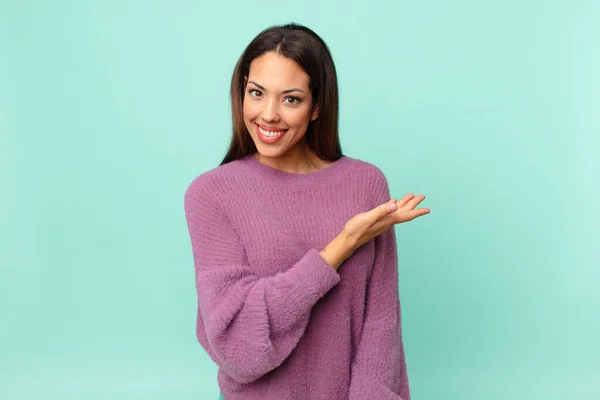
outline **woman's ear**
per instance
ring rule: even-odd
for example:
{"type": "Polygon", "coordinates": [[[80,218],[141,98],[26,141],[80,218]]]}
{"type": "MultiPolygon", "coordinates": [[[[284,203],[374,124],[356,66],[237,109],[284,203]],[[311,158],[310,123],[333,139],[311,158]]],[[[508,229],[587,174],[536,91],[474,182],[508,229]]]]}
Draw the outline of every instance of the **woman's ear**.
{"type": "Polygon", "coordinates": [[[320,108],[318,104],[313,108],[313,114],[312,112],[311,119],[309,120],[313,121],[317,119],[319,115],[320,108]]]}

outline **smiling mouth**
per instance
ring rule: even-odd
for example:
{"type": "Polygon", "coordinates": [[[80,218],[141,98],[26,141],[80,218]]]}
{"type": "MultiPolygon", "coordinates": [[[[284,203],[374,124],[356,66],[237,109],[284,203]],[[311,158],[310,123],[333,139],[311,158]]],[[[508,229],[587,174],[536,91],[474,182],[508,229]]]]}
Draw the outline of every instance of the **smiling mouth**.
{"type": "Polygon", "coordinates": [[[289,129],[285,129],[276,131],[270,131],[263,128],[260,125],[256,124],[256,131],[258,135],[260,141],[266,144],[273,144],[277,142],[287,133],[289,129]]]}
{"type": "Polygon", "coordinates": [[[289,129],[277,129],[279,130],[271,129],[267,130],[258,124],[256,124],[258,132],[264,136],[268,138],[275,138],[281,136],[286,133],[289,129]]]}

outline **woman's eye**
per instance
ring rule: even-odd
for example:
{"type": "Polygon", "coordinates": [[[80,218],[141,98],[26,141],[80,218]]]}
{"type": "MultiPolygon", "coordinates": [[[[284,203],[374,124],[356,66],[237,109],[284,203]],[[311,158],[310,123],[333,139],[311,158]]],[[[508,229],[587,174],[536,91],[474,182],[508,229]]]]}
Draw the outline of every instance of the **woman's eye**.
{"type": "Polygon", "coordinates": [[[291,100],[287,102],[290,104],[296,104],[300,102],[300,99],[296,97],[290,96],[292,97],[287,97],[286,100],[291,100]]]}
{"type": "Polygon", "coordinates": [[[249,89],[248,92],[251,96],[259,96],[260,94],[260,92],[258,90],[254,89],[249,89]]]}

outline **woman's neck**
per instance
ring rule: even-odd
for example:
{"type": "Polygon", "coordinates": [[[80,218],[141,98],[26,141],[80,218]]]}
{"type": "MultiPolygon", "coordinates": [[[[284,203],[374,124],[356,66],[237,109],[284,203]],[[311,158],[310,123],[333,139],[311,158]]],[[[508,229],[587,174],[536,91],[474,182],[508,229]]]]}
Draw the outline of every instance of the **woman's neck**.
{"type": "Polygon", "coordinates": [[[252,155],[260,162],[271,167],[285,172],[297,174],[304,174],[314,172],[330,166],[331,162],[322,160],[311,150],[306,145],[304,148],[294,152],[290,150],[284,154],[278,157],[266,157],[257,152],[252,155]]]}

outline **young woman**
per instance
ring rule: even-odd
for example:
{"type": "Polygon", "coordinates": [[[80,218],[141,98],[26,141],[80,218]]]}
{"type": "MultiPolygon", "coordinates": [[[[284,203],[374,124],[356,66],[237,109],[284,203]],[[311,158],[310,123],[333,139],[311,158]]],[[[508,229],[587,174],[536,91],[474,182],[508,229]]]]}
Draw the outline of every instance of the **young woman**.
{"type": "MultiPolygon", "coordinates": [[[[251,41],[236,65],[231,84],[233,134],[230,147],[221,165],[194,178],[185,193],[185,211],[193,252],[198,302],[196,338],[219,368],[217,378],[224,400],[344,399],[411,399],[402,337],[395,230],[392,226],[429,213],[429,208],[414,209],[425,197],[409,194],[397,201],[390,197],[387,179],[377,166],[342,154],[338,133],[338,93],[335,67],[327,46],[315,32],[297,24],[267,28],[251,41]]],[[[361,130],[368,132],[368,123],[361,130]]]]}

